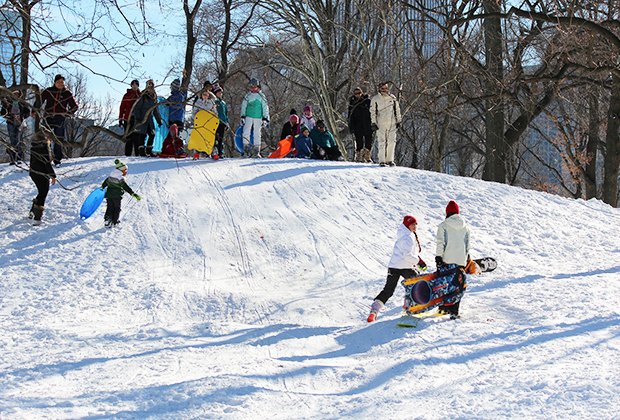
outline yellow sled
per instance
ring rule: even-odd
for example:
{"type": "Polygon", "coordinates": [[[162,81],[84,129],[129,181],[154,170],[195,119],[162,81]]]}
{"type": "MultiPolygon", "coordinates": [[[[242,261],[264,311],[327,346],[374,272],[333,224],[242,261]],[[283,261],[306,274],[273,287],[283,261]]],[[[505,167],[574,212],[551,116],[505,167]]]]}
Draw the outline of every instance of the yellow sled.
{"type": "Polygon", "coordinates": [[[200,110],[194,118],[194,127],[190,135],[189,141],[187,146],[189,150],[194,150],[211,155],[215,141],[215,134],[219,124],[219,120],[216,114],[210,111],[200,110]]]}

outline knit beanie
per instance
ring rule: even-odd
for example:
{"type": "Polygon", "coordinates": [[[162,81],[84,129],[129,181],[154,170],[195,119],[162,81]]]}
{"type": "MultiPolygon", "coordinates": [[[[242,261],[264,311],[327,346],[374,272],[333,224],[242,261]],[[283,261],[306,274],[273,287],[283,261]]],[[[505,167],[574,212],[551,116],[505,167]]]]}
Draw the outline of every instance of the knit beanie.
{"type": "Polygon", "coordinates": [[[446,217],[448,217],[454,214],[459,214],[460,212],[460,210],[458,204],[453,200],[451,200],[446,207],[446,217]]]}
{"type": "Polygon", "coordinates": [[[290,123],[294,125],[299,124],[300,119],[298,115],[292,114],[289,118],[290,123]]]}
{"type": "Polygon", "coordinates": [[[311,105],[305,105],[303,109],[304,114],[306,112],[312,112],[313,110],[311,105]]]}
{"type": "Polygon", "coordinates": [[[179,90],[181,86],[180,80],[178,79],[174,79],[171,84],[171,89],[174,91],[179,90]]]}
{"type": "Polygon", "coordinates": [[[128,169],[128,166],[118,159],[115,159],[114,164],[115,162],[115,168],[120,171],[124,171],[128,169]]]}
{"type": "Polygon", "coordinates": [[[410,215],[406,215],[403,220],[403,225],[408,228],[413,224],[417,224],[417,221],[415,217],[410,215]]]}
{"type": "Polygon", "coordinates": [[[303,133],[305,131],[310,131],[307,126],[303,125],[300,128],[300,133],[303,133]]]}

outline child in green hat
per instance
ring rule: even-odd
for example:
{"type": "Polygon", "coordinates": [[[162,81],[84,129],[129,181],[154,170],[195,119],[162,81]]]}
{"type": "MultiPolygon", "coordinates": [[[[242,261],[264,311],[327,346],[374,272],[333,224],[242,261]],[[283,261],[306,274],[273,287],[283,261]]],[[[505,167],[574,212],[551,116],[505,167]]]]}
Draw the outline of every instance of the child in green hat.
{"type": "Polygon", "coordinates": [[[119,219],[121,208],[121,203],[122,197],[125,191],[137,200],[140,201],[141,197],[130,188],[126,182],[125,178],[128,171],[128,166],[116,158],[114,171],[106,178],[102,184],[102,188],[107,188],[105,195],[107,204],[106,211],[104,216],[105,226],[110,227],[119,223],[119,219]]]}

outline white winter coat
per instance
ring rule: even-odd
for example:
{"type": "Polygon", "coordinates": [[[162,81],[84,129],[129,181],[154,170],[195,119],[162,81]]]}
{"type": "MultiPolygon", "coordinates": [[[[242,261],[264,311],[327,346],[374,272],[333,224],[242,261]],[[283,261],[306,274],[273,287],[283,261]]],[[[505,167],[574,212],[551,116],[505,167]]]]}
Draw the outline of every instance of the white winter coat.
{"type": "Polygon", "coordinates": [[[470,230],[463,218],[458,214],[454,214],[444,220],[438,227],[436,239],[437,244],[436,255],[442,257],[444,264],[456,264],[462,266],[466,266],[467,262],[467,258],[470,248],[470,230]]]}
{"type": "Polygon", "coordinates": [[[419,245],[415,237],[414,233],[409,230],[404,224],[401,224],[397,231],[397,237],[389,264],[388,263],[388,268],[411,269],[417,265],[419,260],[419,245]]]}
{"type": "Polygon", "coordinates": [[[370,106],[371,122],[377,125],[381,129],[395,129],[396,124],[401,122],[401,112],[399,104],[395,96],[391,94],[385,94],[379,93],[372,97],[370,106]]]}

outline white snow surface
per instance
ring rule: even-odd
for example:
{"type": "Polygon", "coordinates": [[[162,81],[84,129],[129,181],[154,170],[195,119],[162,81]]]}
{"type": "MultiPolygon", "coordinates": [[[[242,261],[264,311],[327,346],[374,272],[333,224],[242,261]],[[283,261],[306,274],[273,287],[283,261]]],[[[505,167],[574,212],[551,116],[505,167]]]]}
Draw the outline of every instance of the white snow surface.
{"type": "Polygon", "coordinates": [[[0,419],[128,418],[213,419],[273,418],[278,419],[400,418],[407,419],[558,418],[618,419],[620,391],[620,211],[597,200],[574,200],[499,184],[406,168],[337,162],[231,159],[217,161],[122,158],[129,166],[128,184],[144,198],[139,203],[125,194],[119,227],[103,228],[104,203],[92,218],[82,222],[77,215],[84,198],[104,180],[113,164],[112,156],[69,160],[58,169],[59,179],[69,191],[53,185],[47,200],[43,226],[33,227],[25,216],[36,191],[27,173],[5,165],[0,171],[0,419]],[[417,217],[423,258],[434,268],[435,232],[450,198],[457,201],[473,232],[472,257],[493,256],[500,262],[496,271],[469,277],[469,286],[461,304],[461,319],[425,318],[414,328],[399,328],[403,290],[400,284],[375,323],[365,322],[371,303],[384,284],[397,227],[407,213],[417,217]]]}

